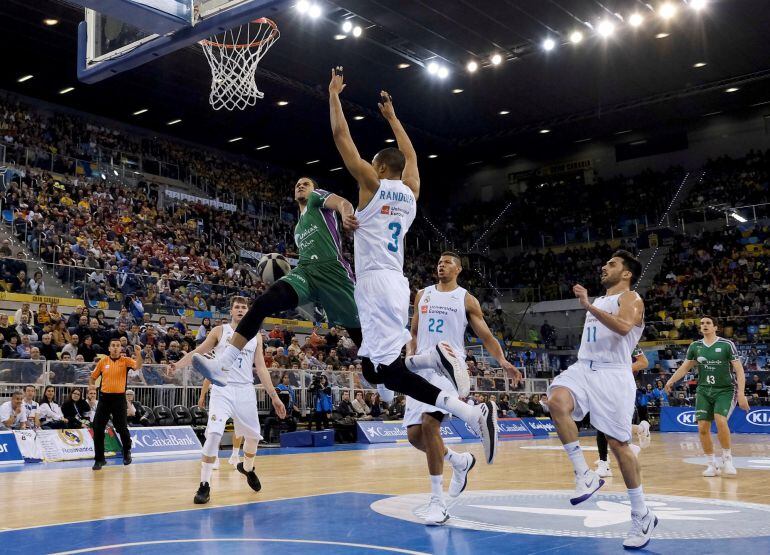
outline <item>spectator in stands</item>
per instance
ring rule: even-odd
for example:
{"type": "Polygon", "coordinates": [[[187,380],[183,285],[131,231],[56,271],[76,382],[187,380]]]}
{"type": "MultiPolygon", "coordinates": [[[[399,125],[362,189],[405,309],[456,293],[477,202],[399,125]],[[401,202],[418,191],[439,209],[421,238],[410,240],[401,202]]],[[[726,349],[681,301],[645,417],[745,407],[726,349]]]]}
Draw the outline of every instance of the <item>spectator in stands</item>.
{"type": "Polygon", "coordinates": [[[35,399],[36,393],[36,389],[34,385],[25,385],[23,393],[23,404],[28,413],[27,428],[40,428],[40,422],[37,413],[39,405],[35,399]]]}
{"type": "MultiPolygon", "coordinates": [[[[651,392],[652,398],[656,406],[667,406],[670,404],[668,395],[665,391],[663,381],[659,380],[656,380],[655,385],[651,392]]],[[[648,383],[648,388],[652,387],[648,383]]]]}
{"type": "Polygon", "coordinates": [[[329,419],[333,409],[331,388],[328,382],[328,378],[325,375],[321,374],[315,376],[311,385],[310,390],[311,394],[315,395],[315,410],[314,415],[317,431],[329,428],[329,419]]]}
{"type": "Polygon", "coordinates": [[[17,309],[14,315],[14,322],[18,325],[22,323],[24,317],[26,317],[26,324],[30,326],[34,326],[36,322],[34,313],[31,311],[29,303],[24,302],[19,309],[17,309]]]}
{"type": "Polygon", "coordinates": [[[79,344],[77,354],[82,356],[84,361],[89,363],[94,361],[98,353],[98,351],[94,348],[92,335],[87,334],[83,336],[83,341],[79,344]]]}
{"type": "Polygon", "coordinates": [[[326,358],[326,364],[332,366],[335,370],[339,370],[341,365],[341,361],[338,357],[337,350],[335,349],[330,349],[328,356],[326,358]]]}
{"type": "Polygon", "coordinates": [[[17,334],[21,337],[27,336],[30,340],[34,341],[38,341],[38,335],[30,323],[29,317],[31,313],[29,314],[23,314],[18,322],[16,329],[17,334]]]}
{"type": "Polygon", "coordinates": [[[15,326],[12,326],[9,322],[9,318],[7,314],[0,314],[0,335],[2,335],[5,341],[9,341],[12,336],[18,336],[15,326]]]}
{"type": "Polygon", "coordinates": [[[279,325],[275,325],[268,335],[269,339],[268,344],[274,347],[279,347],[284,345],[283,341],[284,335],[279,325]]]}
{"type": "Polygon", "coordinates": [[[528,405],[531,412],[533,413],[532,416],[539,417],[543,416],[542,408],[540,404],[540,394],[531,394],[528,405]]]}
{"type": "Polygon", "coordinates": [[[77,326],[81,316],[85,312],[85,307],[81,305],[76,307],[73,312],[69,315],[66,321],[66,325],[68,329],[73,328],[77,326]]]}
{"type": "Polygon", "coordinates": [[[88,414],[90,411],[90,405],[83,399],[82,388],[75,387],[70,390],[68,398],[61,404],[61,411],[66,421],[68,428],[81,428],[90,421],[88,414]]]}
{"type": "Polygon", "coordinates": [[[389,410],[389,418],[395,420],[402,420],[404,417],[406,405],[406,397],[401,395],[395,398],[389,410]]]}
{"type": "Polygon", "coordinates": [[[547,415],[551,412],[548,406],[548,401],[547,394],[541,394],[540,397],[540,403],[543,413],[543,415],[547,415]]]}
{"type": "Polygon", "coordinates": [[[362,391],[357,391],[354,399],[352,402],[352,406],[356,413],[358,420],[371,420],[370,414],[371,410],[364,400],[364,396],[362,391]]]}
{"type": "Polygon", "coordinates": [[[2,349],[3,353],[2,357],[6,359],[16,359],[20,358],[17,350],[19,343],[19,339],[18,335],[13,335],[3,344],[2,349]]]}
{"type": "Polygon", "coordinates": [[[98,403],[98,394],[97,390],[95,386],[88,386],[87,393],[86,401],[89,407],[88,419],[92,422],[95,415],[96,410],[98,403]]]}
{"type": "Polygon", "coordinates": [[[383,415],[387,415],[387,405],[381,398],[379,393],[375,392],[371,397],[371,403],[369,404],[370,412],[372,419],[377,420],[383,420],[383,415]]]}
{"type": "Polygon", "coordinates": [[[288,368],[291,366],[290,359],[286,354],[283,347],[278,347],[276,350],[276,354],[274,359],[278,364],[280,368],[288,368]]]}
{"type": "Polygon", "coordinates": [[[56,347],[60,350],[64,348],[68,344],[71,342],[71,335],[67,328],[66,323],[63,319],[58,321],[52,333],[52,341],[56,347]]]}
{"type": "Polygon", "coordinates": [[[69,343],[63,346],[62,350],[62,354],[67,353],[70,355],[70,359],[74,360],[78,354],[80,339],[77,334],[71,334],[69,343]]]}
{"type": "Polygon", "coordinates": [[[26,429],[29,415],[23,403],[23,393],[20,391],[14,391],[10,400],[3,403],[0,407],[0,429],[26,429]]]}
{"type": "Polygon", "coordinates": [[[531,417],[535,416],[534,410],[531,410],[525,394],[522,393],[518,395],[517,402],[515,406],[515,411],[518,417],[531,417]]]}
{"type": "Polygon", "coordinates": [[[29,335],[21,335],[21,343],[17,347],[18,358],[26,360],[31,358],[32,345],[31,344],[29,335]]]}
{"type": "Polygon", "coordinates": [[[499,403],[497,404],[498,408],[498,417],[501,418],[512,416],[515,416],[515,414],[511,409],[509,400],[510,398],[508,394],[502,394],[499,403]]]}
{"type": "Polygon", "coordinates": [[[55,326],[64,318],[58,310],[58,303],[52,301],[48,309],[48,313],[51,323],[55,326]]]}
{"type": "Polygon", "coordinates": [[[26,273],[24,270],[20,270],[9,282],[10,286],[12,292],[25,294],[28,293],[28,285],[26,273]]]}
{"type": "Polygon", "coordinates": [[[747,396],[750,395],[757,394],[758,396],[767,397],[767,387],[762,383],[761,379],[758,374],[753,374],[751,381],[747,383],[745,390],[747,396]]]}
{"type": "Polygon", "coordinates": [[[295,409],[295,393],[293,388],[290,384],[289,376],[285,371],[281,376],[280,381],[276,387],[276,390],[281,391],[285,391],[289,393],[290,401],[288,405],[286,405],[287,410],[287,414],[291,414],[295,409]]]}
{"type": "Polygon", "coordinates": [[[60,407],[55,401],[55,388],[49,385],[45,387],[38,409],[38,415],[42,428],[51,429],[59,429],[67,427],[67,422],[60,407]]]}
{"type": "Polygon", "coordinates": [[[149,420],[145,413],[143,406],[135,400],[135,392],[128,388],[125,393],[127,406],[127,422],[129,426],[149,426],[150,424],[149,420]]]}
{"type": "Polygon", "coordinates": [[[46,295],[46,290],[42,272],[36,270],[33,277],[29,280],[28,287],[28,292],[33,295],[46,295]]]}
{"type": "Polygon", "coordinates": [[[348,417],[354,418],[358,415],[352,405],[350,398],[350,391],[344,390],[341,394],[341,400],[338,406],[337,411],[343,418],[348,417]]]}
{"type": "Polygon", "coordinates": [[[197,343],[201,343],[212,329],[211,318],[205,316],[202,320],[201,325],[199,326],[195,335],[195,340],[197,343]]]}

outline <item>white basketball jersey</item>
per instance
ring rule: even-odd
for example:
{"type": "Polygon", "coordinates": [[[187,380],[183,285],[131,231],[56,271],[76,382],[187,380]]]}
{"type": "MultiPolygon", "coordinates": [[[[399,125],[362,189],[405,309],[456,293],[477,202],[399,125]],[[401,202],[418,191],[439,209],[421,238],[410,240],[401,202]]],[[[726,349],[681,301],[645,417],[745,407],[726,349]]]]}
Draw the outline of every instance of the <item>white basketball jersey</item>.
{"type": "Polygon", "coordinates": [[[374,270],[391,270],[403,274],[404,248],[404,238],[416,216],[416,200],[412,191],[400,180],[392,180],[382,179],[377,191],[366,207],[355,212],[359,225],[354,234],[354,246],[355,270],[357,275],[374,270]]]}
{"type": "Polygon", "coordinates": [[[466,290],[460,287],[448,292],[439,292],[434,284],[424,289],[418,305],[419,314],[417,340],[417,354],[422,353],[436,346],[439,342],[444,341],[448,342],[456,353],[460,353],[464,360],[464,339],[467,322],[465,303],[466,290]]]}
{"type": "MultiPolygon", "coordinates": [[[[644,328],[644,323],[633,327],[629,333],[624,336],[611,330],[603,324],[591,313],[587,313],[578,355],[578,359],[610,364],[632,367],[632,352],[638,343],[644,328]]],[[[592,304],[598,308],[613,315],[619,313],[619,301],[621,294],[597,297],[592,304]]]]}
{"type": "MultiPolygon", "coordinates": [[[[257,335],[249,341],[241,352],[238,358],[229,370],[229,374],[228,383],[237,384],[254,384],[253,366],[255,354],[257,347],[257,335]]],[[[214,349],[215,355],[219,356],[225,349],[234,333],[233,327],[229,324],[222,324],[222,334],[218,343],[214,349]]]]}

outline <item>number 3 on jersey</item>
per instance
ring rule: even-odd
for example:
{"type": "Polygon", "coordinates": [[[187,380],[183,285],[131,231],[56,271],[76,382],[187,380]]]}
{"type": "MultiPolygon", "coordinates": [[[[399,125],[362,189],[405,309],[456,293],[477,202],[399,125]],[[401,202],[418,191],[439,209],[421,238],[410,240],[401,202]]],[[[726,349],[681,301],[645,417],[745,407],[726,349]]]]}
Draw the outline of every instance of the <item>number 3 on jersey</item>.
{"type": "Polygon", "coordinates": [[[388,250],[392,252],[398,252],[398,245],[399,247],[398,239],[400,235],[402,227],[400,223],[395,221],[388,224],[388,229],[392,231],[392,243],[389,242],[387,245],[388,250]]]}

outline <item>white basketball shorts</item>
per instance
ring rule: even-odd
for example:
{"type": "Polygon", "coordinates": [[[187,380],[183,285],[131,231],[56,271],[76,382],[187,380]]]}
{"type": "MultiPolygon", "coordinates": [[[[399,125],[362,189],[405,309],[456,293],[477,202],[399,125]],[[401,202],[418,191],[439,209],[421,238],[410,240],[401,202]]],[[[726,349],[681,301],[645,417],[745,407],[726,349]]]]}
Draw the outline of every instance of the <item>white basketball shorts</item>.
{"type": "Polygon", "coordinates": [[[555,378],[548,388],[549,398],[556,387],[564,387],[571,392],[574,401],[573,420],[580,421],[590,412],[590,421],[593,427],[610,437],[622,442],[630,442],[632,435],[632,421],[635,407],[636,389],[633,373],[629,367],[594,363],[590,361],[579,360],[555,378]]]}
{"type": "Polygon", "coordinates": [[[232,417],[234,425],[234,432],[236,436],[254,439],[258,441],[262,439],[258,414],[256,393],[253,384],[229,384],[225,387],[212,386],[206,434],[213,433],[223,434],[227,420],[232,417]]]}
{"type": "Polygon", "coordinates": [[[400,273],[388,270],[374,270],[357,277],[354,295],[359,314],[363,338],[358,354],[370,358],[374,365],[383,364],[388,365],[395,361],[406,343],[412,338],[407,328],[410,297],[409,281],[400,273]]]}
{"type": "MultiPolygon", "coordinates": [[[[407,396],[406,401],[405,415],[403,421],[403,426],[406,427],[422,424],[422,415],[426,413],[439,412],[448,415],[449,413],[432,405],[426,404],[407,396]]],[[[414,372],[420,375],[433,385],[444,391],[453,392],[457,395],[457,390],[453,383],[445,376],[432,369],[422,369],[414,372]]]]}

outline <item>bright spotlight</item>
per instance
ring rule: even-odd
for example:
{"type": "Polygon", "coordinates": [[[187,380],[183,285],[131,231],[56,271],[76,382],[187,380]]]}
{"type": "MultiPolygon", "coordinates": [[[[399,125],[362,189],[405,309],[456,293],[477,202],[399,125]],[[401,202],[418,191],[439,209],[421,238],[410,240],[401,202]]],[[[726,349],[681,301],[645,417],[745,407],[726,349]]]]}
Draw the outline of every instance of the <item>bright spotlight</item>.
{"type": "Polygon", "coordinates": [[[312,4],[309,8],[308,10],[308,14],[311,18],[315,19],[320,17],[322,13],[322,11],[320,5],[316,4],[312,4]]]}
{"type": "Polygon", "coordinates": [[[743,223],[747,222],[747,219],[736,212],[731,212],[730,215],[732,218],[741,223],[743,223]]]}
{"type": "Polygon", "coordinates": [[[613,34],[615,29],[615,25],[611,21],[607,20],[604,20],[599,23],[597,27],[597,31],[602,37],[607,38],[613,34]]]}
{"type": "Polygon", "coordinates": [[[725,92],[728,93],[733,93],[739,91],[739,88],[737,87],[732,87],[725,89],[725,92]]]}
{"type": "Polygon", "coordinates": [[[490,60],[493,65],[497,65],[501,64],[502,60],[502,56],[499,54],[494,54],[490,59],[490,60]]]}
{"type": "Polygon", "coordinates": [[[449,73],[449,72],[448,68],[444,66],[440,66],[438,70],[437,74],[440,79],[444,79],[448,77],[449,73]]]}
{"type": "Polygon", "coordinates": [[[303,13],[307,13],[310,7],[310,3],[306,0],[300,0],[295,6],[298,12],[303,13]]]}
{"type": "Polygon", "coordinates": [[[478,70],[478,63],[475,61],[471,61],[467,64],[466,68],[468,72],[472,73],[478,70]]]}
{"type": "Polygon", "coordinates": [[[658,12],[660,17],[667,20],[673,18],[676,14],[678,10],[677,6],[670,2],[665,2],[658,8],[658,12]]]}
{"type": "Polygon", "coordinates": [[[344,33],[349,33],[353,28],[353,26],[352,22],[348,20],[343,23],[341,28],[344,33]]]}
{"type": "Polygon", "coordinates": [[[354,37],[358,38],[359,37],[362,35],[363,29],[359,26],[355,26],[352,33],[354,37]]]}
{"type": "Polygon", "coordinates": [[[577,31],[572,32],[569,37],[570,41],[574,44],[576,44],[580,43],[583,39],[583,33],[580,31],[575,30],[577,31]]]}
{"type": "Polygon", "coordinates": [[[629,16],[628,21],[629,25],[633,27],[637,28],[641,26],[644,20],[644,18],[641,14],[637,13],[633,13],[633,14],[629,16]]]}
{"type": "Polygon", "coordinates": [[[439,67],[438,63],[434,62],[430,62],[427,67],[427,71],[432,75],[436,75],[439,71],[439,67]]]}
{"type": "Polygon", "coordinates": [[[692,9],[696,11],[699,11],[706,7],[707,1],[705,0],[690,0],[689,4],[692,9]]]}
{"type": "Polygon", "coordinates": [[[551,38],[548,38],[543,41],[542,46],[545,51],[550,51],[554,49],[556,45],[555,41],[551,38]]]}

